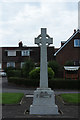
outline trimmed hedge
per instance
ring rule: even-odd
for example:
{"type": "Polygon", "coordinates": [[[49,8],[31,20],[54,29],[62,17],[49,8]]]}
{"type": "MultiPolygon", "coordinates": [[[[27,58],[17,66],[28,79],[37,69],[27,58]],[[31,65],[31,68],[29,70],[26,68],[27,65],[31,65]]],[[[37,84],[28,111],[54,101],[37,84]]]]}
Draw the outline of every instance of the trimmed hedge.
{"type": "Polygon", "coordinates": [[[17,78],[21,77],[21,70],[8,70],[7,73],[7,77],[19,77],[17,78]]]}
{"type": "MultiPolygon", "coordinates": [[[[80,89],[79,87],[80,81],[80,80],[49,80],[49,87],[53,89],[80,89]]],[[[39,80],[35,79],[34,80],[30,79],[19,78],[15,77],[10,77],[9,79],[8,77],[8,82],[10,82],[14,83],[18,85],[25,85],[27,87],[39,87],[39,80]]]]}
{"type": "Polygon", "coordinates": [[[49,81],[49,87],[53,89],[80,89],[79,85],[80,83],[80,81],[78,80],[54,80],[52,81],[53,80],[49,81]]]}
{"type": "Polygon", "coordinates": [[[9,77],[8,80],[8,82],[17,84],[18,85],[24,85],[28,87],[39,87],[39,80],[34,80],[23,78],[13,77],[9,77]]]}

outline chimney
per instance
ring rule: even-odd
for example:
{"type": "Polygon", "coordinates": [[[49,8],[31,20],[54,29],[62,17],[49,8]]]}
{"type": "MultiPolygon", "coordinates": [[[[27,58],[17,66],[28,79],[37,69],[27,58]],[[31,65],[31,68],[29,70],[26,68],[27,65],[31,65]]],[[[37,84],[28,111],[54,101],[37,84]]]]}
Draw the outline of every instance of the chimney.
{"type": "Polygon", "coordinates": [[[23,44],[21,40],[19,43],[19,47],[23,47],[23,44]]]}
{"type": "Polygon", "coordinates": [[[67,41],[61,41],[61,48],[65,43],[67,41]]]}
{"type": "Polygon", "coordinates": [[[73,34],[77,33],[76,32],[76,29],[74,29],[74,33],[73,34]]]}

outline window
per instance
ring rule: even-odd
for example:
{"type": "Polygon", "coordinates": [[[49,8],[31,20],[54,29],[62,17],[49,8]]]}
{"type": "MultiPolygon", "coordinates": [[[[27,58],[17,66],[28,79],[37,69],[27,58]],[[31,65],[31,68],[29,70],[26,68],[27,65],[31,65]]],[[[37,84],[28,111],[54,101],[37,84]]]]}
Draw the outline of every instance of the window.
{"type": "Polygon", "coordinates": [[[30,51],[28,50],[23,50],[22,52],[22,56],[30,56],[30,51]]]}
{"type": "Polygon", "coordinates": [[[12,50],[8,51],[8,56],[16,56],[16,52],[17,51],[12,50]]]}
{"type": "Polygon", "coordinates": [[[79,66],[80,64],[80,60],[76,60],[78,61],[74,61],[74,65],[79,66]]]}
{"type": "Polygon", "coordinates": [[[7,65],[7,67],[15,67],[15,62],[8,62],[7,65]]]}
{"type": "Polygon", "coordinates": [[[80,47],[80,39],[75,39],[74,42],[74,47],[80,47]]]}

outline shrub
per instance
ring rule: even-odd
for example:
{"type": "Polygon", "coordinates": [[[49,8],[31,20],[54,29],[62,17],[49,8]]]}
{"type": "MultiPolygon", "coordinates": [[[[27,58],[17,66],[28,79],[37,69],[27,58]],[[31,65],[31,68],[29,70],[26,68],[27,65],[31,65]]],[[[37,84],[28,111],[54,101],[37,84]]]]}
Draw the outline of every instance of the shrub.
{"type": "Polygon", "coordinates": [[[24,77],[28,78],[29,76],[29,72],[35,68],[35,66],[33,62],[31,61],[33,60],[26,60],[22,68],[23,76],[24,77]]]}
{"type": "Polygon", "coordinates": [[[8,70],[7,73],[7,77],[21,77],[21,70],[8,70]]]}
{"type": "Polygon", "coordinates": [[[40,68],[39,68],[32,70],[29,74],[30,79],[35,79],[39,80],[40,78],[40,68]]]}
{"type": "Polygon", "coordinates": [[[52,68],[53,72],[54,71],[56,77],[59,70],[59,65],[55,60],[53,61],[49,61],[48,63],[48,67],[52,68]]]}
{"type": "MultiPolygon", "coordinates": [[[[40,68],[38,68],[33,70],[29,73],[30,79],[35,79],[39,80],[40,78],[40,68]]],[[[54,77],[54,71],[50,68],[48,68],[48,79],[53,79],[54,77]]]]}
{"type": "Polygon", "coordinates": [[[48,79],[50,80],[54,78],[54,71],[52,70],[53,69],[48,67],[48,79]]]}

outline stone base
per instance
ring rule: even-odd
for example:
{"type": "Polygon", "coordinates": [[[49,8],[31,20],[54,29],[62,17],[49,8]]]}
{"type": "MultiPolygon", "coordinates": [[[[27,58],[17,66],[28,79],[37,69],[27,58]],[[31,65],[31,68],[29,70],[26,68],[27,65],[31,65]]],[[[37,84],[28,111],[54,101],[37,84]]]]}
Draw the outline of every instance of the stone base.
{"type": "Polygon", "coordinates": [[[56,104],[55,103],[55,99],[54,90],[53,92],[50,88],[46,88],[42,89],[44,88],[40,89],[42,88],[37,88],[36,92],[35,90],[34,93],[33,103],[30,107],[30,114],[32,114],[39,115],[37,114],[42,115],[49,115],[50,114],[55,115],[60,114],[58,112],[58,108],[56,104]]]}

